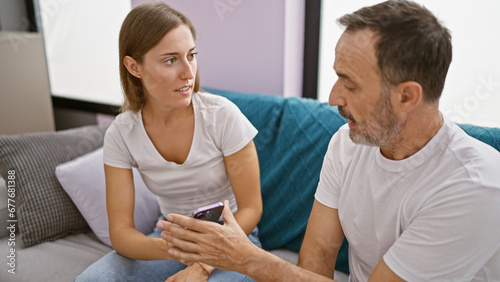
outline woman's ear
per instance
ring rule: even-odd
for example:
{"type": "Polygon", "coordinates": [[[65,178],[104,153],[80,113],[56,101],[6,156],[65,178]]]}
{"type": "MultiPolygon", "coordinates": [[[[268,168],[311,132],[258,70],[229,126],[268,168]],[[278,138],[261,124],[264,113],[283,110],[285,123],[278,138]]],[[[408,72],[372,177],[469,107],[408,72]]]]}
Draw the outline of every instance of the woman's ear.
{"type": "Polygon", "coordinates": [[[398,108],[403,112],[407,113],[414,109],[422,100],[423,96],[423,93],[421,85],[418,82],[412,81],[401,82],[397,87],[397,93],[395,102],[398,108]]]}
{"type": "Polygon", "coordinates": [[[123,60],[123,63],[124,65],[127,69],[130,74],[138,78],[140,78],[140,74],[139,65],[136,61],[136,60],[129,56],[125,56],[123,60]]]}

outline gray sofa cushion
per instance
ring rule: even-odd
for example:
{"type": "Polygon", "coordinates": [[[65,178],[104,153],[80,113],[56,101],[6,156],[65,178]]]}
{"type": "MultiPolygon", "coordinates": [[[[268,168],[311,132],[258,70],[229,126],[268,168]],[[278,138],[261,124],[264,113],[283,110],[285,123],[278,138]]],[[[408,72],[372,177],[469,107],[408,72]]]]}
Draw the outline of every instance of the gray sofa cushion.
{"type": "Polygon", "coordinates": [[[21,249],[16,249],[15,274],[9,273],[8,257],[8,237],[0,238],[0,253],[3,254],[0,258],[0,281],[72,281],[91,264],[112,250],[110,247],[106,246],[99,241],[92,232],[71,235],[53,242],[46,242],[29,248],[21,249]]]}
{"type": "Polygon", "coordinates": [[[102,146],[105,129],[95,126],[86,126],[81,128],[55,132],[48,132],[12,135],[0,135],[0,173],[3,178],[7,180],[9,171],[15,171],[15,206],[17,218],[18,237],[16,241],[16,248],[20,245],[27,247],[43,242],[51,241],[71,234],[89,231],[89,226],[59,183],[55,174],[55,168],[58,164],[66,162],[86,153],[90,152],[102,146]]]}

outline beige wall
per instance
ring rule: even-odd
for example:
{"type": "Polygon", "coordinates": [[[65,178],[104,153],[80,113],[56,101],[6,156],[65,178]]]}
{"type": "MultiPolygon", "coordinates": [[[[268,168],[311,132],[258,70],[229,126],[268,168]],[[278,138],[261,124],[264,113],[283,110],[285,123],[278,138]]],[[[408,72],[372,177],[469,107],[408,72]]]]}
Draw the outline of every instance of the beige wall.
{"type": "Polygon", "coordinates": [[[4,31],[0,31],[0,134],[10,134],[45,131],[54,131],[54,118],[50,93],[44,49],[41,35],[36,33],[27,33],[4,31]]]}

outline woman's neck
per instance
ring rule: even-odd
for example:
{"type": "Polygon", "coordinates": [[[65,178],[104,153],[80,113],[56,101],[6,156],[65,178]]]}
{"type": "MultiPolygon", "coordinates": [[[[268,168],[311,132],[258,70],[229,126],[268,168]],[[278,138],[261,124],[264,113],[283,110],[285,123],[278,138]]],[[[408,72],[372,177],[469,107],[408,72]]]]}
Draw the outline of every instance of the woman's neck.
{"type": "Polygon", "coordinates": [[[142,118],[145,125],[155,125],[164,127],[181,122],[192,117],[194,115],[192,102],[188,107],[180,109],[171,108],[167,109],[163,109],[146,102],[144,106],[141,111],[142,113],[142,118]]]}

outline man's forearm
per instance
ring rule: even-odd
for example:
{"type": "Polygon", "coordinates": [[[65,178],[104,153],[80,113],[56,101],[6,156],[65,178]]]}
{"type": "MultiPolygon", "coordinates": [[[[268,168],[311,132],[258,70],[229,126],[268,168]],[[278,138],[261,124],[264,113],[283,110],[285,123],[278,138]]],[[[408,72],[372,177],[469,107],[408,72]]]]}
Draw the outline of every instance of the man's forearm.
{"type": "Polygon", "coordinates": [[[251,277],[257,281],[329,281],[333,281],[332,279],[325,277],[304,269],[272,254],[264,250],[258,248],[254,248],[253,255],[249,258],[248,262],[243,265],[239,271],[251,277]]]}
{"type": "Polygon", "coordinates": [[[170,256],[183,263],[190,264],[197,262],[203,262],[223,270],[236,271],[247,275],[258,281],[333,281],[332,279],[303,269],[276,256],[258,247],[251,242],[236,221],[229,207],[229,203],[226,199],[223,213],[224,225],[217,224],[175,214],[167,214],[167,221],[159,221],[157,227],[166,231],[161,234],[171,247],[168,252],[170,256]]]}
{"type": "MultiPolygon", "coordinates": [[[[333,262],[333,266],[329,263],[325,263],[325,261],[318,261],[316,257],[310,257],[310,259],[304,259],[303,254],[301,253],[298,264],[298,266],[302,268],[321,275],[324,276],[329,277],[333,277],[334,273],[334,264],[333,262]]],[[[331,261],[335,262],[336,258],[331,261]]]]}

